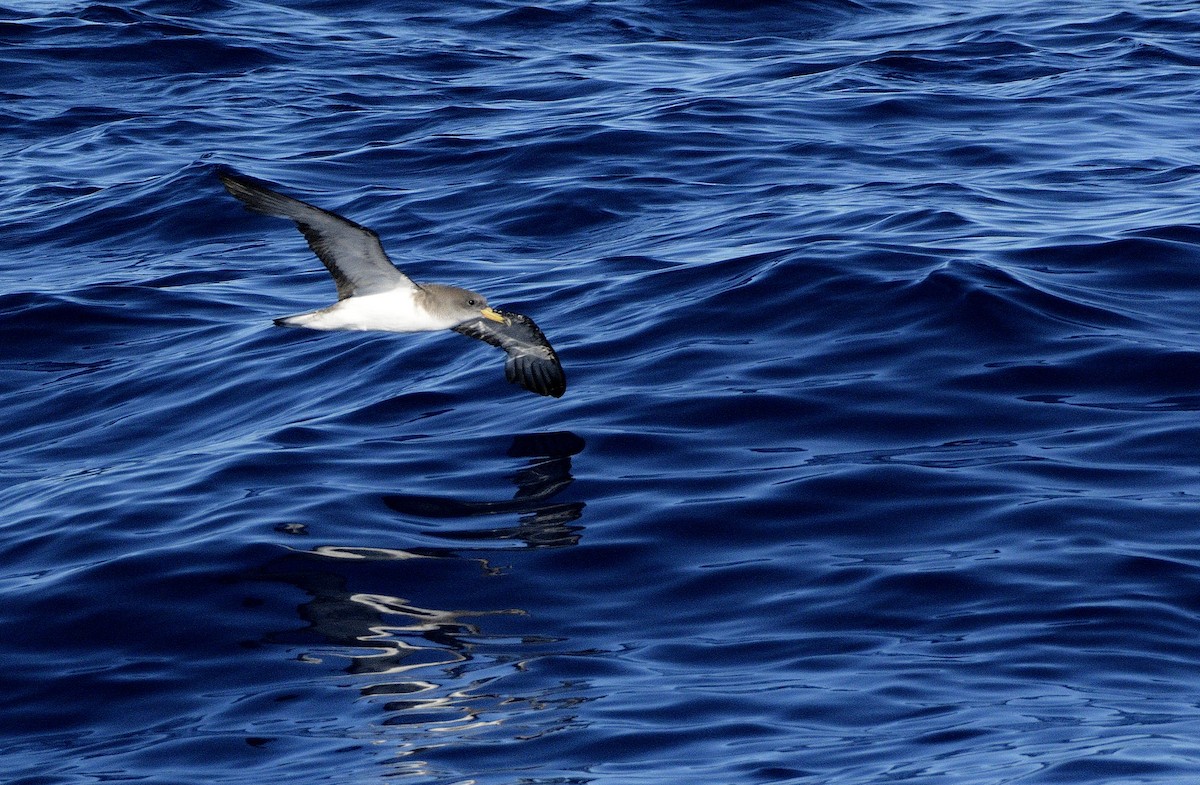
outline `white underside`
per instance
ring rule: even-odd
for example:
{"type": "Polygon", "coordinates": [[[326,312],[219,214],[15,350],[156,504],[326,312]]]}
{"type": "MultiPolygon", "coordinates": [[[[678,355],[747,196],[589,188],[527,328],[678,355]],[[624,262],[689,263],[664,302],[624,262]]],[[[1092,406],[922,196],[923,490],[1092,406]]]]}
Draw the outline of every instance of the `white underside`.
{"type": "Polygon", "coordinates": [[[413,332],[433,331],[452,328],[457,322],[438,319],[417,305],[414,299],[415,290],[407,287],[370,295],[350,297],[326,308],[285,318],[281,322],[289,326],[297,326],[319,330],[339,330],[413,332]]]}

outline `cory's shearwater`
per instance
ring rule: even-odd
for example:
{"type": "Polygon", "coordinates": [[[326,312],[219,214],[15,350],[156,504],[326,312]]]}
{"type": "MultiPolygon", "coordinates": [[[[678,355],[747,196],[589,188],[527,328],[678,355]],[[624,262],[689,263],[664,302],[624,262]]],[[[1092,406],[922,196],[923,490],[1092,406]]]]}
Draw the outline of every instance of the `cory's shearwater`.
{"type": "Polygon", "coordinates": [[[561,398],[567,383],[557,355],[533,320],[523,315],[492,309],[483,295],[454,286],[413,282],[388,259],[376,232],[336,214],[279,193],[261,181],[220,166],[215,172],[227,190],[253,212],[292,219],[335,281],[339,302],[321,309],[275,319],[275,324],[322,330],[357,330],[416,332],[448,329],[499,347],[506,352],[506,379],[538,394],[561,398]]]}

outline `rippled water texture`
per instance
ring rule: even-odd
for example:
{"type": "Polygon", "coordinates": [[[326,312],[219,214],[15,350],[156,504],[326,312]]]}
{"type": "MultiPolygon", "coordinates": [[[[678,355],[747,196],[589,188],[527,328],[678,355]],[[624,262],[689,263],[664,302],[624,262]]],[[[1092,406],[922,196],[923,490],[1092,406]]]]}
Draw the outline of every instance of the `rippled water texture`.
{"type": "Polygon", "coordinates": [[[1200,351],[1200,111],[1200,12],[1181,2],[685,2],[290,2],[136,0],[120,5],[0,0],[0,391],[0,692],[0,779],[17,785],[258,783],[582,784],[1191,783],[1200,772],[1200,351]],[[415,279],[473,286],[501,307],[532,316],[558,349],[571,384],[560,401],[507,385],[498,351],[454,334],[321,333],[272,327],[271,318],[332,303],[334,286],[290,223],[244,212],[211,175],[226,163],[378,230],[395,261],[415,279]]]}

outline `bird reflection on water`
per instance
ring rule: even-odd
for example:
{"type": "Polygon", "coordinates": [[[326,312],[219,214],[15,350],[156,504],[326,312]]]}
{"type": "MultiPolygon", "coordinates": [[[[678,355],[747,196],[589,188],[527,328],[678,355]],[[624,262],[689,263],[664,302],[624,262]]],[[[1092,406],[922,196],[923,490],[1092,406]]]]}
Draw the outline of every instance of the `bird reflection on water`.
{"type": "Polygon", "coordinates": [[[460,519],[516,513],[521,516],[517,526],[486,529],[454,529],[437,531],[436,536],[450,540],[490,543],[507,540],[517,540],[529,547],[558,547],[577,544],[581,527],[569,525],[582,516],[584,502],[553,503],[548,501],[571,484],[571,457],[584,449],[585,441],[571,432],[517,435],[508,453],[511,457],[533,459],[511,478],[518,488],[512,500],[492,501],[463,501],[452,497],[419,495],[388,495],[383,500],[388,507],[404,515],[440,519],[460,519]]]}
{"type": "MultiPolygon", "coordinates": [[[[582,516],[583,501],[552,501],[572,483],[571,458],[584,449],[585,440],[569,432],[516,435],[507,455],[526,462],[510,479],[517,487],[514,497],[491,501],[467,501],[447,496],[391,495],[382,498],[389,508],[404,516],[449,520],[518,515],[518,524],[489,528],[439,529],[435,536],[471,544],[465,548],[407,547],[371,545],[328,545],[293,551],[265,565],[252,579],[284,582],[300,589],[311,598],[297,609],[307,628],[268,634],[265,642],[301,651],[300,660],[318,664],[347,660],[342,672],[365,679],[353,683],[362,698],[382,701],[385,725],[456,733],[495,723],[512,712],[494,707],[522,700],[518,695],[496,695],[496,674],[522,668],[521,662],[561,650],[562,639],[531,633],[522,621],[500,621],[505,617],[528,618],[522,609],[489,602],[499,589],[488,579],[499,574],[479,553],[523,546],[528,549],[571,546],[578,543],[583,527],[572,524],[582,516]],[[477,610],[450,609],[464,604],[485,604],[477,610]],[[419,604],[400,594],[422,597],[419,604]],[[432,607],[443,600],[449,608],[432,607]]],[[[573,704],[579,696],[558,696],[573,704]]],[[[540,694],[539,706],[553,704],[540,694]]]]}

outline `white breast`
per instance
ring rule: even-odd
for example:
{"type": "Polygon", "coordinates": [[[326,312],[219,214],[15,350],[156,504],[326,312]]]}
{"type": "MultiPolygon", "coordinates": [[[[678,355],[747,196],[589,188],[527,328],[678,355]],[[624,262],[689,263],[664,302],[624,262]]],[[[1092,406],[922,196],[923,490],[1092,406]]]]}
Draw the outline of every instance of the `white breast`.
{"type": "Polygon", "coordinates": [[[453,327],[455,323],[435,318],[414,301],[415,290],[409,286],[382,293],[350,297],[324,309],[289,317],[283,321],[290,326],[299,326],[320,330],[344,330],[410,332],[434,331],[453,327]]]}

